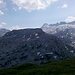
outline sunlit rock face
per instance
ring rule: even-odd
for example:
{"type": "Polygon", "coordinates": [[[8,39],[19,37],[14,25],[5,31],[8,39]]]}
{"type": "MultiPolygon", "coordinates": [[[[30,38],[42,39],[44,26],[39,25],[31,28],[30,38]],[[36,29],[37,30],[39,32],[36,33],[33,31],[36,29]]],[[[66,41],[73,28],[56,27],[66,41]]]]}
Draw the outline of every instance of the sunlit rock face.
{"type": "Polygon", "coordinates": [[[5,68],[6,68],[18,65],[25,63],[29,63],[38,64],[45,63],[49,61],[57,60],[61,60],[69,58],[75,56],[75,49],[72,47],[68,45],[67,45],[58,38],[56,36],[49,34],[46,33],[41,30],[43,29],[24,29],[20,30],[14,30],[5,34],[1,39],[0,37],[0,69],[5,68]]]}
{"type": "Polygon", "coordinates": [[[51,25],[45,24],[40,28],[43,30],[43,31],[49,34],[52,34],[58,37],[58,38],[62,38],[60,39],[62,40],[67,44],[71,46],[75,47],[75,21],[67,23],[66,22],[62,22],[54,24],[49,24],[51,25]]]}

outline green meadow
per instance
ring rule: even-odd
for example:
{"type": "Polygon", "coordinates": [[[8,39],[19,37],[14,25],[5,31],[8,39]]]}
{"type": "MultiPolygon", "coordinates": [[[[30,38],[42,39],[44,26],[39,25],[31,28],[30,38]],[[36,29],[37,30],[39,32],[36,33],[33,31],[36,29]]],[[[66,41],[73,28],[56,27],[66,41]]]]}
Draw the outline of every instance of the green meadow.
{"type": "Polygon", "coordinates": [[[31,64],[25,64],[15,67],[14,67],[7,69],[0,70],[0,75],[75,75],[75,58],[71,58],[73,59],[69,59],[62,61],[57,61],[49,62],[45,64],[37,65],[33,64],[35,65],[31,64]]]}

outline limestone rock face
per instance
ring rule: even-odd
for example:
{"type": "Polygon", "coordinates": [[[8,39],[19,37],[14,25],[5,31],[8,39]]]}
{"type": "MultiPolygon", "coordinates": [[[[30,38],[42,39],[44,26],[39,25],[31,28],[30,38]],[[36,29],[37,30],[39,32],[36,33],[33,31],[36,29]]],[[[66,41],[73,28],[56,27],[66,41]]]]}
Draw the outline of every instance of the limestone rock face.
{"type": "Polygon", "coordinates": [[[73,47],[75,47],[75,21],[67,23],[66,22],[62,22],[54,24],[49,24],[51,25],[47,24],[44,24],[41,28],[44,32],[48,34],[52,34],[56,36],[62,40],[63,41],[65,41],[63,42],[73,47]]]}

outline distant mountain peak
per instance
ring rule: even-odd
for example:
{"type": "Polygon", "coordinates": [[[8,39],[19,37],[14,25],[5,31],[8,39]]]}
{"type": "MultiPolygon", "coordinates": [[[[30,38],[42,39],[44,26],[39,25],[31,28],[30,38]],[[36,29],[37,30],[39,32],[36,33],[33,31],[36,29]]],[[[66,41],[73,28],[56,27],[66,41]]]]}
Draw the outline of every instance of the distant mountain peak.
{"type": "Polygon", "coordinates": [[[68,22],[63,21],[59,22],[52,24],[45,23],[42,25],[48,27],[50,24],[50,26],[61,25],[70,24],[74,25],[72,24],[75,24],[75,21],[69,22],[68,22]]]}
{"type": "Polygon", "coordinates": [[[75,21],[71,21],[73,22],[66,23],[69,24],[75,24],[75,21]]]}
{"type": "Polygon", "coordinates": [[[44,32],[48,34],[52,34],[58,37],[59,39],[60,37],[63,41],[71,46],[75,47],[75,21],[71,22],[65,23],[67,22],[62,22],[54,24],[47,25],[43,25],[41,28],[44,32]]]}
{"type": "Polygon", "coordinates": [[[0,31],[0,37],[4,36],[7,32],[11,31],[10,30],[3,28],[1,28],[0,31]]]}

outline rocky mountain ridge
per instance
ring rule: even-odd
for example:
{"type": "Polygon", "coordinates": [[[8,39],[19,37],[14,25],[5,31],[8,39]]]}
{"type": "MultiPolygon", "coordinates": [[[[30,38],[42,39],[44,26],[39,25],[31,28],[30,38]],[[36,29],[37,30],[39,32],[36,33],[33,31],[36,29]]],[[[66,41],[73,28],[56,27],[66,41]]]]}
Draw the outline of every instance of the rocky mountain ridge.
{"type": "Polygon", "coordinates": [[[56,36],[49,34],[46,33],[41,30],[43,29],[38,28],[36,29],[30,29],[14,30],[7,33],[2,37],[0,39],[0,69],[7,68],[18,65],[25,63],[29,63],[38,64],[49,62],[47,61],[62,60],[67,59],[75,56],[75,48],[71,47],[72,46],[67,45],[58,38],[56,36]]]}
{"type": "Polygon", "coordinates": [[[70,23],[62,22],[58,23],[51,25],[53,24],[44,24],[41,28],[42,30],[48,34],[52,34],[56,36],[66,43],[67,44],[71,46],[75,47],[75,21],[71,22],[68,22],[70,23]]]}

